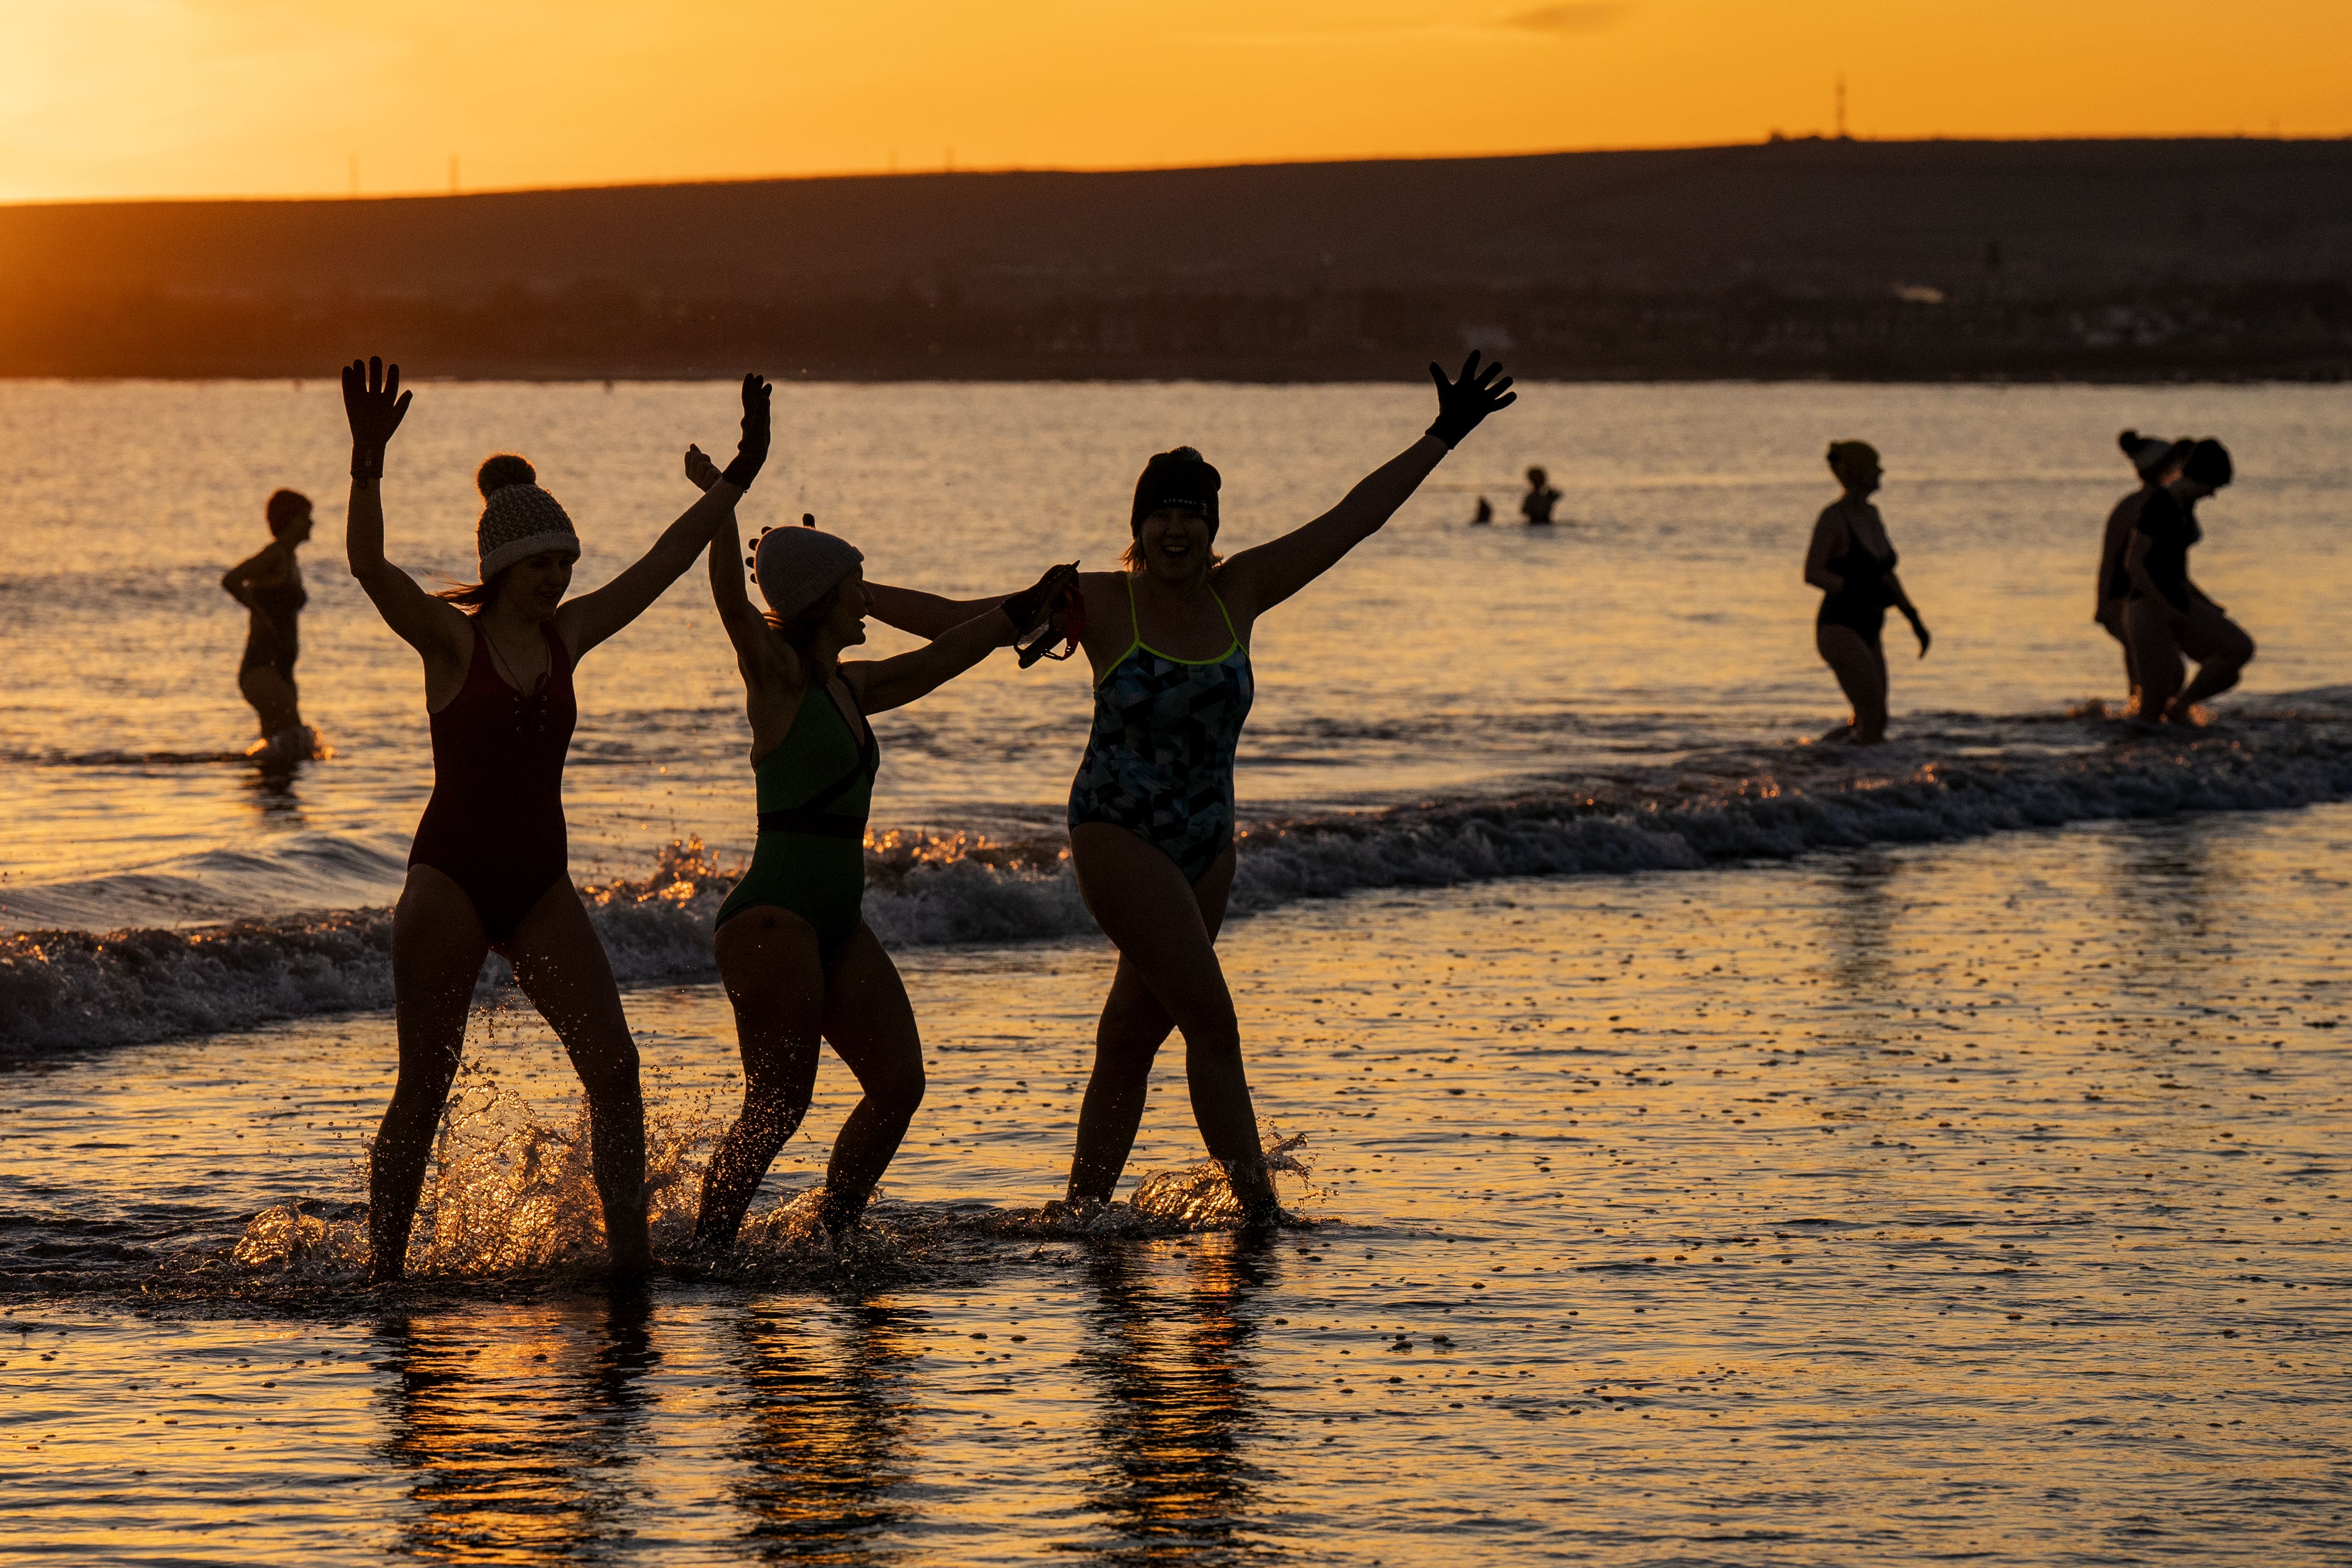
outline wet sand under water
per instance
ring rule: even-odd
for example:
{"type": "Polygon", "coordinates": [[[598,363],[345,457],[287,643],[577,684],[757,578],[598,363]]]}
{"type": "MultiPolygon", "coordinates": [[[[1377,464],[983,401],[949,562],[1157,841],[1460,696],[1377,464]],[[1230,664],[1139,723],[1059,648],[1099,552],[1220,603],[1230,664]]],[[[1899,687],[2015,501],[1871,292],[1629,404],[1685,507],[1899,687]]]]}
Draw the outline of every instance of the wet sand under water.
{"type": "MultiPolygon", "coordinates": [[[[930,1094],[865,1242],[845,1260],[817,1255],[772,1218],[738,1270],[614,1293],[582,1281],[593,1211],[565,1142],[575,1098],[557,1047],[528,1013],[478,1030],[426,1279],[381,1297],[356,1289],[332,1207],[359,1197],[356,1161],[389,1082],[390,1020],[373,1016],[55,1061],[11,1076],[0,1131],[0,1555],[79,1562],[602,1561],[1797,1563],[2342,1562],[2352,1556],[2352,1394],[2347,1390],[2345,874],[2352,806],[2114,824],[1731,870],[1513,883],[1297,904],[1234,925],[1223,942],[1268,1126],[1307,1138],[1290,1196],[1317,1224],[1255,1244],[1213,1232],[1069,1234],[1024,1212],[1057,1194],[1108,956],[1094,944],[918,953],[905,966],[930,1050],[930,1094]],[[312,1198],[311,1250],[289,1262],[289,1215],[249,1216],[312,1198]]],[[[672,1237],[732,1085],[725,1002],[710,987],[635,993],[672,1237]]],[[[828,1058],[810,1132],[778,1165],[772,1197],[808,1185],[849,1102],[847,1073],[828,1058]]],[[[1164,1071],[1130,1174],[1181,1167],[1197,1151],[1179,1083],[1164,1071]]]]}

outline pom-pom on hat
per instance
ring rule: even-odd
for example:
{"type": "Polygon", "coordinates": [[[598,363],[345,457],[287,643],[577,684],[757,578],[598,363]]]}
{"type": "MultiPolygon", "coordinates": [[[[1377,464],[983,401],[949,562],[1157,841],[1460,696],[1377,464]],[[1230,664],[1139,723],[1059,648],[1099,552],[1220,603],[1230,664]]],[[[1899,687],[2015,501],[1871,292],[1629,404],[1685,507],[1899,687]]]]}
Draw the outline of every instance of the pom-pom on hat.
{"type": "Polygon", "coordinates": [[[544,552],[562,552],[575,560],[583,554],[575,528],[559,501],[536,485],[536,471],[525,458],[503,453],[487,459],[477,474],[477,484],[487,501],[478,527],[480,579],[484,581],[529,557],[544,552]]]}
{"type": "Polygon", "coordinates": [[[861,551],[842,538],[814,528],[813,516],[804,514],[802,527],[767,528],[757,538],[751,559],[753,578],[776,618],[789,622],[826,596],[864,559],[861,551]]]}
{"type": "Polygon", "coordinates": [[[1142,522],[1156,510],[1171,507],[1190,509],[1205,518],[1213,536],[1219,526],[1218,496],[1221,486],[1220,473],[1192,446],[1182,446],[1151,456],[1139,478],[1133,502],[1130,534],[1139,536],[1142,522]]]}

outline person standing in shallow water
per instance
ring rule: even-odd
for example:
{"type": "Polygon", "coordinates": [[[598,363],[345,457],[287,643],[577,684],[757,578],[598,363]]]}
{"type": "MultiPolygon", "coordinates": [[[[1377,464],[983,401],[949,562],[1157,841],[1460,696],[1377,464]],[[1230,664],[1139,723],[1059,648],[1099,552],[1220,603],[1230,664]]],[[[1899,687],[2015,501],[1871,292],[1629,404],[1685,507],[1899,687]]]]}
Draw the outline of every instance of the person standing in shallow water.
{"type": "Polygon", "coordinates": [[[312,747],[300,716],[294,669],[299,652],[299,617],[308,600],[295,552],[310,536],[313,527],[312,505],[306,496],[281,488],[269,496],[264,509],[272,542],[223,574],[221,588],[249,611],[248,633],[238,673],[239,690],[258,716],[261,737],[247,753],[289,762],[310,756],[312,747]]]}
{"type": "MultiPolygon", "coordinates": [[[[1196,1124],[1250,1224],[1279,1217],[1244,1068],[1234,1006],[1214,948],[1235,873],[1234,756],[1255,689],[1248,642],[1257,619],[1300,591],[1380,529],[1447,455],[1488,414],[1516,400],[1508,377],[1473,352],[1454,382],[1432,364],[1441,407],[1426,434],[1359,483],[1324,516],[1225,560],[1213,550],[1220,521],[1221,476],[1195,449],[1181,446],[1152,456],[1137,482],[1122,570],[1078,574],[1079,637],[1096,678],[1094,726],[1069,800],[1071,852],[1081,897],[1120,956],[1098,1025],[1096,1062],[1083,1103],[1066,1196],[1074,1206],[1097,1207],[1113,1197],[1140,1124],[1153,1060],[1171,1029],[1185,1038],[1187,1082],[1196,1124]]],[[[934,635],[1002,600],[955,601],[879,584],[873,589],[876,617],[920,635],[934,635]]]]}
{"type": "Polygon", "coordinates": [[[2145,497],[2123,559],[2132,587],[2124,615],[2135,667],[2142,684],[2141,718],[2193,724],[2195,706],[2234,686],[2256,651],[2252,638],[2188,577],[2188,551],[2202,538],[2195,510],[2198,502],[2231,483],[2234,474],[2231,456],[2220,441],[2200,439],[2181,460],[2177,476],[2145,497]],[[2183,690],[2183,655],[2200,662],[2198,675],[2183,690]]]}
{"type": "MultiPolygon", "coordinates": [[[[744,681],[760,819],[753,860],[714,918],[714,954],[737,1020],[745,1082],[743,1107],[707,1167],[695,1237],[698,1247],[730,1245],[766,1172],[809,1110],[822,1042],[830,1041],[864,1092],[835,1141],[814,1218],[829,1235],[854,1226],[898,1149],[926,1088],[919,1031],[902,979],[862,915],[866,829],[879,755],[869,716],[912,703],[1037,625],[1075,571],[1057,566],[1028,591],[985,609],[923,647],[888,659],[843,664],[841,652],[865,642],[869,596],[856,547],[813,527],[766,529],[755,548],[753,576],[769,605],[764,616],[750,602],[732,517],[720,523],[708,551],[713,597],[744,681]]],[[[696,448],[688,455],[688,476],[708,488],[720,478],[717,466],[696,448]]]]}
{"type": "Polygon", "coordinates": [[[1884,615],[1888,607],[1898,609],[1911,624],[1923,659],[1930,647],[1930,634],[1895,572],[1898,559],[1877,509],[1868,500],[1883,481],[1883,468],[1876,449],[1863,441],[1839,441],[1828,448],[1828,463],[1843,493],[1821,514],[1812,531],[1804,569],[1805,581],[1824,591],[1816,625],[1816,648],[1836,677],[1852,707],[1852,717],[1820,737],[1823,740],[1871,746],[1884,741],[1888,719],[1888,674],[1882,640],[1884,615]]]}
{"type": "Polygon", "coordinates": [[[1528,526],[1551,526],[1554,521],[1553,513],[1562,492],[1549,485],[1547,470],[1540,466],[1529,466],[1525,475],[1528,488],[1522,499],[1520,510],[1528,526]]]}
{"type": "Polygon", "coordinates": [[[576,715],[572,672],[580,657],[628,625],[695,560],[759,470],[768,449],[769,388],[754,375],[743,378],[742,444],[720,482],[667,528],[646,555],[600,589],[564,600],[581,545],[569,516],[523,458],[502,454],[485,462],[477,481],[486,501],[478,528],[480,581],[435,596],[385,558],[380,486],[387,447],[414,395],[398,391],[398,368],[373,359],[343,369],[343,392],[354,444],[347,551],[350,568],[388,624],[423,658],[436,781],[412,850],[406,883],[394,912],[392,945],[399,1074],[371,1157],[371,1282],[399,1279],[438,1120],[460,1059],[475,985],[488,952],[509,959],[518,985],[560,1037],[588,1095],[592,1160],[614,1271],[637,1273],[651,1266],[644,1181],[644,1126],[637,1058],[605,952],[569,877],[561,777],[576,715]]]}
{"type": "Polygon", "coordinates": [[[2122,646],[2127,683],[2126,716],[2137,716],[2141,707],[2140,685],[2125,622],[2125,612],[2133,584],[2123,561],[2138,516],[2149,495],[2178,476],[2179,465],[2195,444],[2186,439],[2171,442],[2126,430],[2120,434],[2117,443],[2141,479],[2141,487],[2119,499],[2105,527],[2095,591],[2095,620],[2122,646]]]}

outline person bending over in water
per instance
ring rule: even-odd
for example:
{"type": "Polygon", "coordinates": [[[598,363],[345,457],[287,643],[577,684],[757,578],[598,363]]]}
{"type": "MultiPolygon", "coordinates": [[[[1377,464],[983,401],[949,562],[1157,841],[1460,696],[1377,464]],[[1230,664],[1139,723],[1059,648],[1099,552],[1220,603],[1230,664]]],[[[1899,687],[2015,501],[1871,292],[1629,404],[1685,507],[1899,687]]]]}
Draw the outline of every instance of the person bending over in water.
{"type": "Polygon", "coordinates": [[[2142,684],[2141,718],[2191,724],[2196,705],[2233,686],[2256,651],[2252,640],[2187,575],[2188,552],[2202,537],[2195,513],[2197,502],[2232,482],[2233,465],[2225,446],[2210,438],[2198,441],[2181,461],[2177,476],[2145,497],[2123,559],[2132,585],[2124,617],[2134,664],[2142,684]],[[2182,690],[2183,655],[2200,662],[2198,675],[2182,690]]]}
{"type": "Polygon", "coordinates": [[[1898,559],[1878,512],[1867,498],[1879,488],[1884,473],[1875,449],[1861,441],[1840,441],[1828,447],[1828,461],[1844,493],[1822,512],[1812,532],[1804,570],[1805,580],[1825,593],[1817,616],[1816,644],[1852,706],[1852,719],[1825,734],[1821,739],[1866,745],[1883,742],[1887,724],[1888,674],[1882,643],[1884,613],[1891,605],[1909,620],[1924,659],[1930,645],[1930,635],[1895,572],[1898,559]]]}
{"type": "Polygon", "coordinates": [[[2114,507],[2105,528],[2095,591],[2095,619],[2123,648],[2127,682],[2126,716],[2136,716],[2141,710],[2140,686],[2125,623],[2125,610],[2131,590],[2131,578],[2123,561],[2137,517],[2148,496],[2174,478],[2194,442],[2185,439],[2169,443],[2126,429],[2117,442],[2142,481],[2140,488],[2122,497],[2114,507]]]}
{"type": "Polygon", "coordinates": [[[439,1116],[459,1061],[477,977],[489,950],[509,958],[518,985],[560,1037],[589,1097],[592,1159],[614,1270],[637,1273],[649,1266],[638,1061],[606,955],[569,877],[561,777],[576,716],[572,674],[577,660],[629,624],[691,564],[760,469],[768,447],[770,389],[755,375],[743,378],[742,443],[723,480],[668,527],[644,557],[596,591],[564,600],[581,545],[570,517],[520,456],[492,456],[477,476],[486,504],[478,524],[479,582],[436,597],[385,558],[380,486],[385,450],[414,395],[398,392],[398,368],[373,360],[344,368],[342,383],[353,440],[348,564],[389,626],[423,657],[436,784],[415,838],[405,885],[394,911],[392,952],[400,1072],[371,1157],[371,1281],[399,1279],[439,1116]]]}
{"type": "MultiPolygon", "coordinates": [[[[835,1141],[816,1218],[834,1235],[854,1225],[897,1151],[925,1090],[919,1029],[898,970],[860,913],[865,877],[864,839],[879,752],[867,716],[910,704],[1041,623],[1074,570],[1057,566],[1027,592],[992,605],[922,648],[884,660],[842,664],[842,650],[864,643],[869,599],[857,549],[813,527],[772,528],[758,539],[753,576],[769,605],[763,616],[748,599],[732,522],[722,524],[709,551],[712,592],[745,684],[760,830],[751,863],[716,915],[716,960],[737,1020],[745,1083],[743,1109],[707,1167],[695,1237],[698,1248],[730,1245],[767,1170],[808,1112],[822,1041],[830,1041],[864,1092],[835,1141]]],[[[707,486],[719,475],[698,450],[688,456],[688,476],[707,486]]]]}
{"type": "MultiPolygon", "coordinates": [[[[1359,483],[1328,512],[1286,535],[1223,560],[1212,549],[1219,524],[1220,475],[1195,449],[1182,446],[1150,458],[1136,485],[1123,570],[1080,574],[1081,639],[1096,677],[1094,726],[1069,800],[1071,851],[1082,899],[1120,956],[1098,1025],[1096,1062],[1084,1102],[1066,1194],[1073,1205],[1096,1206],[1112,1197],[1139,1128],[1154,1055],[1172,1028],[1183,1033],[1191,1104],[1208,1151],[1223,1169],[1250,1223],[1276,1218],[1274,1184],[1261,1148],[1232,998],[1213,947],[1235,873],[1234,767],[1236,744],[1255,691],[1248,642],[1257,619],[1298,591],[1380,529],[1454,447],[1488,414],[1516,400],[1507,377],[1473,353],[1452,382],[1433,364],[1441,409],[1428,434],[1359,483]]],[[[997,600],[958,602],[877,585],[877,617],[919,634],[933,634],[997,600]]]]}
{"type": "Polygon", "coordinates": [[[1531,466],[1525,472],[1528,488],[1521,502],[1521,511],[1526,523],[1530,526],[1549,526],[1554,522],[1553,512],[1562,492],[1549,485],[1547,472],[1542,466],[1531,466]]]}
{"type": "Polygon", "coordinates": [[[238,673],[239,689],[258,717],[261,739],[247,753],[290,761],[308,756],[312,748],[301,720],[293,668],[299,653],[299,615],[308,601],[295,550],[310,537],[313,526],[312,505],[307,497],[289,489],[278,489],[268,497],[264,511],[273,541],[224,574],[221,588],[249,611],[248,634],[238,673]]]}

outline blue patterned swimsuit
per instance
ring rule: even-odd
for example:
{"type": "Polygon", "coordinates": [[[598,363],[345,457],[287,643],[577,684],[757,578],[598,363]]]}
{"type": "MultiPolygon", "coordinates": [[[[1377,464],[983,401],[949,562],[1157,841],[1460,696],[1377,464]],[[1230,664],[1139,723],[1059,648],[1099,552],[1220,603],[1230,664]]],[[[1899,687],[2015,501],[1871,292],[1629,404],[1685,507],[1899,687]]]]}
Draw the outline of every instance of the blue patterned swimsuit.
{"type": "Polygon", "coordinates": [[[1097,684],[1090,741],[1073,784],[1068,823],[1103,822],[1126,829],[1168,854],[1189,882],[1197,882],[1232,843],[1234,814],[1234,765],[1238,740],[1255,693],[1249,657],[1220,599],[1215,600],[1234,641],[1223,655],[1208,661],[1174,659],[1141,643],[1131,575],[1127,580],[1134,633],[1129,648],[1097,684]]]}

